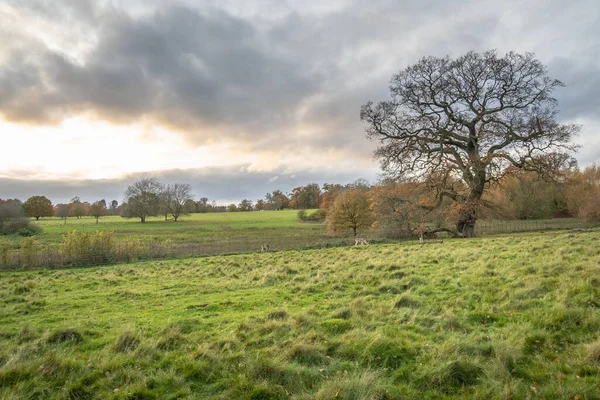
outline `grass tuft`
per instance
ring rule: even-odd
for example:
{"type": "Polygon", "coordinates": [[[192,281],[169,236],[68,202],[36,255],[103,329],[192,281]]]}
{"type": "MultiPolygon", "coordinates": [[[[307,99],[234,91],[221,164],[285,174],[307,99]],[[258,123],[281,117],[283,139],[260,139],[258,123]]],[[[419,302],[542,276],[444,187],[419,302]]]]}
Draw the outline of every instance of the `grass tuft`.
{"type": "Polygon", "coordinates": [[[69,328],[64,330],[58,331],[51,335],[48,339],[48,343],[56,344],[59,343],[81,343],[84,339],[81,333],[77,329],[73,328],[69,328]]]}
{"type": "Polygon", "coordinates": [[[406,295],[401,296],[394,304],[395,308],[417,308],[420,306],[420,302],[412,296],[404,294],[406,295]]]}
{"type": "Polygon", "coordinates": [[[282,310],[278,310],[272,312],[267,315],[267,319],[272,320],[283,320],[288,318],[288,314],[286,311],[282,310]]]}
{"type": "Polygon", "coordinates": [[[114,351],[123,353],[132,351],[136,350],[140,343],[140,338],[132,332],[128,331],[121,334],[118,339],[114,346],[114,351]]]}

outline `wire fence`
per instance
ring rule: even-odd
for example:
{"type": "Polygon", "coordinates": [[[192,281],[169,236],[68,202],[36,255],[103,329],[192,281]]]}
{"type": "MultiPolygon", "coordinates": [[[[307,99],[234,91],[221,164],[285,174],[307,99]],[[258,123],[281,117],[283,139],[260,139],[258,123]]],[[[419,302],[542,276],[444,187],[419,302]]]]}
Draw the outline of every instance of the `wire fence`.
{"type": "MultiPolygon", "coordinates": [[[[84,247],[75,252],[59,247],[46,246],[35,244],[17,249],[0,252],[0,270],[76,267],[94,266],[150,260],[170,259],[267,251],[300,250],[355,245],[355,239],[322,235],[250,235],[226,234],[218,238],[210,238],[200,242],[188,243],[172,243],[168,241],[142,242],[138,240],[121,240],[110,243],[84,247]]],[[[591,226],[580,219],[555,219],[549,220],[499,221],[477,221],[476,235],[484,235],[545,230],[588,228],[591,226]]],[[[418,240],[419,236],[409,231],[399,231],[390,238],[377,235],[375,231],[363,236],[372,243],[385,243],[418,240]]]]}

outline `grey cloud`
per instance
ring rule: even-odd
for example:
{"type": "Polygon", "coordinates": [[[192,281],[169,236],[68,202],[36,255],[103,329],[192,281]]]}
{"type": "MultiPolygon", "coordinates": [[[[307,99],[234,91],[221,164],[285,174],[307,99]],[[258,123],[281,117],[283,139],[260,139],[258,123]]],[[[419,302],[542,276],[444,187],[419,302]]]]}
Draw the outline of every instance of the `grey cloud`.
{"type": "Polygon", "coordinates": [[[78,196],[84,201],[92,202],[103,198],[107,200],[117,199],[121,203],[126,186],[143,177],[153,176],[165,183],[183,182],[191,185],[196,198],[207,197],[218,202],[237,201],[246,198],[253,200],[264,198],[265,193],[278,189],[287,192],[295,187],[314,182],[321,184],[326,183],[350,183],[361,177],[374,182],[377,178],[375,169],[362,171],[350,170],[341,172],[335,171],[312,171],[302,170],[290,172],[282,168],[271,172],[248,172],[246,164],[233,167],[221,168],[207,168],[200,170],[174,170],[133,174],[120,179],[98,180],[73,180],[55,181],[0,178],[0,198],[19,198],[24,200],[33,195],[45,195],[55,204],[69,201],[73,197],[78,196]]]}
{"type": "Polygon", "coordinates": [[[600,110],[600,63],[595,65],[584,60],[561,57],[553,60],[548,64],[549,73],[554,77],[564,82],[566,87],[558,89],[555,94],[559,103],[561,111],[559,116],[564,119],[589,118],[598,118],[600,110]]]}

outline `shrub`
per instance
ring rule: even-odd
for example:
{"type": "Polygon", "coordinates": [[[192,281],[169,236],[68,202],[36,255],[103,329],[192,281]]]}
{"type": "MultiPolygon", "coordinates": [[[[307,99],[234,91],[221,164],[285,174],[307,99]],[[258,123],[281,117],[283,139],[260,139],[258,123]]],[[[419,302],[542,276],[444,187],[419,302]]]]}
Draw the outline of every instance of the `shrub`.
{"type": "Polygon", "coordinates": [[[21,240],[20,245],[20,250],[21,264],[26,267],[31,267],[36,265],[37,257],[41,248],[35,239],[31,237],[26,237],[21,240]]]}
{"type": "Polygon", "coordinates": [[[9,256],[10,246],[6,243],[0,243],[0,265],[8,265],[9,261],[9,256]]]}
{"type": "Polygon", "coordinates": [[[24,237],[31,236],[38,234],[42,232],[42,228],[38,226],[33,224],[29,219],[25,218],[14,218],[12,219],[8,219],[0,222],[0,235],[8,235],[17,234],[24,237]]]}
{"type": "Polygon", "coordinates": [[[63,236],[63,242],[61,247],[64,255],[68,258],[69,262],[78,265],[84,265],[88,264],[95,265],[108,263],[111,259],[114,248],[113,231],[97,231],[93,234],[82,232],[78,232],[74,230],[63,236]]]}
{"type": "Polygon", "coordinates": [[[298,214],[298,219],[302,222],[321,222],[325,221],[326,217],[326,213],[325,210],[323,210],[319,209],[309,214],[304,210],[299,210],[297,216],[298,214]]]}

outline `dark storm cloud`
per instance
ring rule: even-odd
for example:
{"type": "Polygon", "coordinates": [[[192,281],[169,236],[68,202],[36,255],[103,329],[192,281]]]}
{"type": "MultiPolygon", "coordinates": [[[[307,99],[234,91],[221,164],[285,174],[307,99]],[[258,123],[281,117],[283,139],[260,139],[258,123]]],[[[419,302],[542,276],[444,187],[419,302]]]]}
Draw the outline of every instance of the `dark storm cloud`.
{"type": "Polygon", "coordinates": [[[202,12],[181,6],[169,6],[147,17],[134,18],[118,10],[104,11],[98,32],[99,43],[83,63],[77,63],[61,53],[44,48],[34,42],[36,57],[27,57],[23,46],[18,46],[0,72],[0,110],[7,118],[22,121],[57,120],[67,114],[89,110],[116,121],[130,121],[145,117],[155,118],[168,125],[186,129],[203,128],[208,132],[230,127],[230,135],[245,132],[264,132],[292,121],[296,106],[302,99],[315,91],[319,81],[319,72],[306,70],[270,51],[268,44],[262,43],[256,28],[247,22],[218,10],[202,12]]]}
{"type": "Polygon", "coordinates": [[[101,199],[122,201],[124,191],[128,185],[139,179],[152,176],[157,178],[166,184],[178,182],[189,183],[192,187],[195,198],[206,197],[221,203],[228,201],[239,201],[244,198],[256,200],[264,197],[265,193],[275,190],[289,191],[295,187],[313,182],[321,184],[326,183],[350,183],[360,177],[374,182],[376,178],[375,170],[364,171],[358,176],[355,171],[340,172],[334,171],[298,171],[291,173],[282,168],[271,172],[249,172],[246,165],[224,168],[205,168],[201,170],[174,170],[133,174],[121,179],[95,180],[70,180],[58,181],[0,178],[0,198],[19,198],[24,200],[33,195],[44,195],[52,200],[54,204],[66,202],[77,195],[84,201],[92,202],[101,199]]]}

